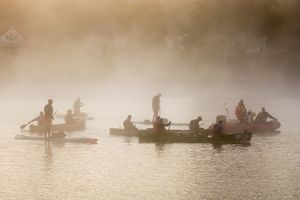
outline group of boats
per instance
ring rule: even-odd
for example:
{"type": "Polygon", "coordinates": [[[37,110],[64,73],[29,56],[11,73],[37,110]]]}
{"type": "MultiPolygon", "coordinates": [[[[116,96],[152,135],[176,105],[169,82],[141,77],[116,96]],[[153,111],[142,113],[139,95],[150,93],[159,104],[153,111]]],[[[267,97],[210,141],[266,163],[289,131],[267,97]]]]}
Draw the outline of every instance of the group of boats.
{"type": "MultiPolygon", "coordinates": [[[[176,143],[228,143],[232,144],[241,143],[250,143],[253,134],[258,134],[264,132],[273,132],[277,130],[280,126],[280,121],[274,120],[264,123],[240,123],[235,120],[231,120],[227,121],[225,116],[218,116],[217,121],[221,118],[225,120],[225,123],[223,124],[224,132],[221,136],[213,137],[212,130],[215,124],[210,125],[208,129],[200,128],[199,132],[196,134],[187,129],[167,129],[164,134],[156,134],[154,128],[138,129],[130,129],[114,128],[110,128],[110,135],[114,136],[133,137],[137,137],[140,142],[144,143],[153,142],[176,143]]],[[[146,120],[142,122],[136,122],[136,124],[151,125],[153,124],[146,120]]],[[[188,123],[175,123],[175,126],[188,126],[188,123]]]]}
{"type": "MultiPolygon", "coordinates": [[[[272,120],[270,121],[253,121],[229,120],[227,116],[221,115],[217,116],[215,124],[211,124],[207,129],[200,128],[199,123],[202,119],[197,121],[197,131],[190,131],[191,127],[191,124],[187,123],[172,123],[172,127],[180,127],[180,129],[170,129],[170,122],[166,119],[161,118],[162,126],[169,126],[169,129],[163,129],[163,133],[159,133],[154,127],[156,127],[151,120],[138,121],[133,123],[130,121],[131,116],[125,120],[132,126],[129,128],[124,125],[125,128],[110,128],[109,133],[113,136],[134,137],[138,138],[139,142],[144,143],[158,142],[161,143],[220,143],[222,144],[250,143],[253,133],[270,132],[274,132],[281,126],[280,122],[275,118],[265,112],[265,116],[270,116],[272,120]],[[221,135],[214,132],[214,128],[219,125],[221,121],[222,131],[221,135]],[[147,128],[139,129],[133,124],[147,126],[147,128]],[[189,127],[190,129],[186,128],[181,127],[189,127]]],[[[66,137],[66,133],[71,133],[77,131],[84,131],[86,127],[86,121],[94,119],[86,113],[77,112],[76,119],[71,122],[73,123],[67,123],[65,115],[61,114],[56,115],[57,118],[65,118],[65,123],[57,124],[53,124],[51,127],[52,135],[50,139],[51,141],[64,142],[98,143],[96,138],[78,138],[66,137]]],[[[49,138],[44,138],[45,130],[45,126],[38,123],[39,125],[30,124],[29,129],[30,135],[21,134],[16,136],[15,139],[22,140],[48,140],[49,138]]],[[[37,118],[20,127],[22,129],[34,121],[38,121],[38,116],[37,118]]],[[[79,107],[83,105],[83,104],[79,102],[79,107]]],[[[43,119],[42,111],[40,117],[43,119]]]]}

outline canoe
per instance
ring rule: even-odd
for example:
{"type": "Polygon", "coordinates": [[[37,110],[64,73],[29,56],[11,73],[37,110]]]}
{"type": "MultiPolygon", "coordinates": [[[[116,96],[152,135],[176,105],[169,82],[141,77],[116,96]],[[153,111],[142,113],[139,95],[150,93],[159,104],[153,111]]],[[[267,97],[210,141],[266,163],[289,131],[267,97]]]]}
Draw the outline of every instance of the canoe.
{"type": "Polygon", "coordinates": [[[138,135],[138,130],[129,130],[114,128],[110,128],[110,135],[122,136],[126,136],[131,137],[133,136],[137,137],[138,135]]]}
{"type": "MultiPolygon", "coordinates": [[[[142,121],[135,121],[134,124],[147,125],[152,125],[154,124],[150,121],[152,120],[146,120],[142,121]]],[[[174,122],[176,123],[171,122],[171,125],[176,126],[189,126],[189,124],[187,123],[178,123],[174,122]]],[[[169,122],[167,121],[169,120],[165,119],[167,122],[165,123],[169,122]]]]}
{"type": "MultiPolygon", "coordinates": [[[[267,132],[273,132],[277,130],[281,125],[279,121],[273,120],[266,123],[247,123],[243,124],[237,123],[228,123],[224,124],[224,132],[236,133],[240,133],[246,131],[254,133],[267,132]]],[[[212,129],[214,125],[213,123],[210,127],[210,129],[212,129]]]]}
{"type": "MultiPolygon", "coordinates": [[[[80,120],[70,124],[56,124],[52,125],[51,131],[64,131],[68,132],[77,131],[81,131],[85,130],[86,121],[84,120],[80,120]]],[[[29,126],[30,132],[35,133],[37,132],[40,133],[44,132],[44,126],[31,125],[29,126]]]]}
{"type": "MultiPolygon", "coordinates": [[[[95,118],[87,115],[89,114],[82,112],[76,115],[74,115],[74,118],[82,120],[92,120],[95,118]]],[[[58,118],[64,118],[65,116],[65,114],[56,114],[55,117],[58,118]]]]}
{"type": "MultiPolygon", "coordinates": [[[[50,141],[53,142],[70,142],[81,143],[85,143],[96,144],[97,143],[97,139],[95,138],[50,138],[50,141]]],[[[15,138],[15,139],[20,140],[24,140],[41,141],[48,141],[48,139],[43,138],[45,137],[33,136],[17,135],[15,138]]]]}
{"type": "Polygon", "coordinates": [[[212,137],[206,134],[202,135],[197,135],[177,133],[167,131],[167,133],[165,134],[159,134],[159,135],[151,133],[152,134],[139,134],[139,142],[144,143],[160,142],[165,143],[210,143],[241,144],[246,144],[250,143],[252,137],[252,133],[247,132],[238,134],[224,135],[223,135],[216,137],[212,137]]]}

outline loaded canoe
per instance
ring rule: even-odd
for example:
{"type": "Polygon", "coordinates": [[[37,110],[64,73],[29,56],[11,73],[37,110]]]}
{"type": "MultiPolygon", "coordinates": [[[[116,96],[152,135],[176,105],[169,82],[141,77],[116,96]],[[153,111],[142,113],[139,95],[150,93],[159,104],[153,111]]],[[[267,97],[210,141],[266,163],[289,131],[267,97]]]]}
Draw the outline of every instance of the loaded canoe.
{"type": "Polygon", "coordinates": [[[227,135],[223,135],[216,137],[211,137],[208,135],[198,135],[174,133],[167,132],[166,134],[161,134],[159,135],[151,133],[152,134],[139,134],[139,142],[144,143],[160,142],[165,143],[215,143],[236,144],[246,144],[250,143],[252,137],[252,133],[247,132],[238,134],[227,135]]]}
{"type": "MultiPolygon", "coordinates": [[[[96,144],[97,143],[97,139],[95,138],[50,138],[50,141],[53,142],[70,142],[81,143],[85,143],[96,144]]],[[[17,135],[15,138],[15,139],[20,140],[25,140],[42,141],[48,141],[48,139],[46,139],[43,137],[33,136],[17,135]]]]}
{"type": "MultiPolygon", "coordinates": [[[[224,132],[236,133],[240,133],[246,131],[254,133],[267,132],[273,132],[277,130],[281,125],[279,121],[273,120],[266,123],[255,123],[257,122],[251,123],[246,123],[242,124],[238,123],[225,123],[224,126],[224,132]]],[[[212,129],[214,125],[214,124],[210,126],[210,129],[212,129]]]]}
{"type": "MultiPolygon", "coordinates": [[[[56,124],[52,125],[51,131],[64,131],[68,132],[77,131],[81,131],[85,130],[86,121],[84,120],[80,120],[73,123],[67,124],[56,124]]],[[[35,133],[43,133],[45,130],[44,126],[30,125],[30,132],[35,133]]]]}

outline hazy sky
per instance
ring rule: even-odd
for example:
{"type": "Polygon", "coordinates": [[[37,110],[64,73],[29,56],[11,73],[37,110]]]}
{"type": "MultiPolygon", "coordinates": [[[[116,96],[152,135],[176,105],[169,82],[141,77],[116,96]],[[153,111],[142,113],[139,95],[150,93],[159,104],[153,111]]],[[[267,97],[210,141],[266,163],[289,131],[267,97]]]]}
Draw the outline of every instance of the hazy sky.
{"type": "Polygon", "coordinates": [[[155,90],[162,88],[180,88],[184,91],[199,88],[208,88],[217,92],[223,92],[225,88],[232,90],[247,90],[252,91],[256,88],[268,92],[276,90],[276,93],[295,95],[299,92],[300,72],[299,61],[300,7],[300,3],[295,0],[284,1],[268,0],[245,1],[233,0],[224,1],[212,0],[208,1],[202,0],[118,0],[114,1],[104,0],[68,0],[64,1],[54,0],[0,0],[0,33],[2,34],[12,26],[25,38],[27,47],[17,48],[0,47],[1,72],[0,79],[3,87],[13,87],[13,85],[30,85],[55,89],[57,86],[78,85],[86,88],[85,84],[91,84],[103,87],[108,85],[116,87],[120,85],[130,88],[144,85],[155,90]]]}

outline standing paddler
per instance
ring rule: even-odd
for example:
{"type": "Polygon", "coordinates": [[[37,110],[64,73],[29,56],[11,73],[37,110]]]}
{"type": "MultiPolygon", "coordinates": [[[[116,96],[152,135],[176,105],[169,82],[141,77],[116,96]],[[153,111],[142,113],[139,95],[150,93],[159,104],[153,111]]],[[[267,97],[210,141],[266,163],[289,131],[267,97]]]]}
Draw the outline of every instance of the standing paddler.
{"type": "Polygon", "coordinates": [[[157,95],[153,97],[152,102],[153,116],[152,123],[154,123],[156,119],[159,115],[160,109],[160,101],[161,93],[158,93],[157,95]]]}
{"type": "Polygon", "coordinates": [[[78,97],[73,104],[74,115],[77,116],[80,114],[80,109],[84,104],[81,102],[80,97],[78,97]]]}
{"type": "Polygon", "coordinates": [[[45,124],[45,139],[50,139],[51,134],[52,120],[54,119],[53,112],[53,101],[54,100],[50,99],[49,98],[47,106],[46,104],[44,108],[45,124]]]}

